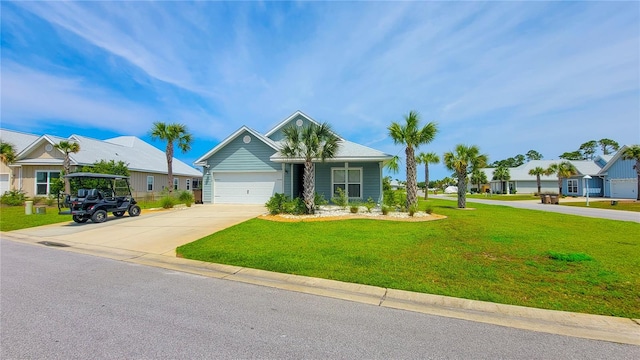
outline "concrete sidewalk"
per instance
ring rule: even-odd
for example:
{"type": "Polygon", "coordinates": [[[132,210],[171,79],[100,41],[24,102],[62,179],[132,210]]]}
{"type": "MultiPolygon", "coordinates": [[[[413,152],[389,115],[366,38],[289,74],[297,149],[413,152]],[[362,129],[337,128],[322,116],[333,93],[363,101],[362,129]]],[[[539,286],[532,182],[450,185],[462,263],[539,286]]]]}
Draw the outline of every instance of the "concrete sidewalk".
{"type": "Polygon", "coordinates": [[[42,242],[57,240],[58,244],[48,244],[61,250],[102,257],[143,265],[156,267],[208,277],[223,279],[316,295],[404,310],[468,320],[534,331],[635,345],[640,345],[640,320],[539,309],[404,291],[309,277],[285,274],[178,258],[161,248],[156,253],[139,251],[123,247],[116,247],[113,243],[106,245],[90,243],[76,237],[73,241],[61,234],[45,237],[16,231],[0,233],[2,239],[42,246],[42,242]]]}

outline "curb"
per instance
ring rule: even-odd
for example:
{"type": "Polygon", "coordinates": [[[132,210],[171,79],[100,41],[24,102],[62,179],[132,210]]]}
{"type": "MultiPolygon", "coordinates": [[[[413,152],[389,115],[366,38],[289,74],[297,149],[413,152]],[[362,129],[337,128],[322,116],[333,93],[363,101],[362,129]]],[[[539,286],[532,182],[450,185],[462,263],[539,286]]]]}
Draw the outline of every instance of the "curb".
{"type": "MultiPolygon", "coordinates": [[[[207,277],[227,280],[356,302],[383,307],[479,322],[527,330],[595,340],[599,340],[640,346],[640,319],[634,319],[533,308],[405,291],[352,283],[294,275],[206,262],[100,246],[66,242],[67,247],[56,247],[61,250],[106,258],[141,265],[157,267],[207,277]]],[[[38,245],[47,238],[34,238],[19,234],[0,233],[2,239],[29,244],[38,245]]]]}

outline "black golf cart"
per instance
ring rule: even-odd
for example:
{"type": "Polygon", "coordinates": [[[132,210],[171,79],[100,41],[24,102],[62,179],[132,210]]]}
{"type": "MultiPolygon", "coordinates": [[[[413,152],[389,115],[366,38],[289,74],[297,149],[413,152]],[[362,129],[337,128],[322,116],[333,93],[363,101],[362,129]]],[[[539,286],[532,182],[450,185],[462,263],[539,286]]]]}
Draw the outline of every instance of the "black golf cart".
{"type": "Polygon", "coordinates": [[[59,194],[58,199],[59,215],[72,215],[73,220],[77,223],[85,223],[90,219],[95,223],[105,222],[110,211],[115,217],[122,217],[127,211],[130,217],[140,216],[141,210],[130,192],[129,177],[117,175],[80,172],[63,176],[70,181],[71,194],[59,194]]]}

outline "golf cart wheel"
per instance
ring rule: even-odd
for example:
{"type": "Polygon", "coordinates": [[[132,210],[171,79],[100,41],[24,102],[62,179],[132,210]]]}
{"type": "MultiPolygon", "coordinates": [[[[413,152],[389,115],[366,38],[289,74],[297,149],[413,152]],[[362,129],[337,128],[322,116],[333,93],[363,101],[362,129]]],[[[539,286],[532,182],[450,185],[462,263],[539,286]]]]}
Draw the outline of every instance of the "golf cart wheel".
{"type": "Polygon", "coordinates": [[[103,210],[97,210],[92,216],[91,218],[94,223],[101,223],[107,220],[107,212],[103,210]]]}
{"type": "Polygon", "coordinates": [[[83,216],[73,215],[72,217],[74,222],[79,223],[84,223],[88,221],[88,218],[86,218],[83,216]]]}
{"type": "Polygon", "coordinates": [[[113,215],[117,217],[122,217],[125,213],[125,211],[115,211],[117,212],[113,212],[113,215]]]}
{"type": "Polygon", "coordinates": [[[134,205],[130,207],[128,211],[129,215],[129,216],[134,217],[139,216],[141,212],[140,206],[134,205]]]}

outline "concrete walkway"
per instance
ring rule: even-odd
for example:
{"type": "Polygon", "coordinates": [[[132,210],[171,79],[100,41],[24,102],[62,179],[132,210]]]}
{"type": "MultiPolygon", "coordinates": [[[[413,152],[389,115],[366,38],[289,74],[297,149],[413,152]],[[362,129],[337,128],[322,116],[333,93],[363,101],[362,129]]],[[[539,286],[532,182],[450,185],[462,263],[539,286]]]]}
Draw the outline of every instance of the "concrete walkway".
{"type": "Polygon", "coordinates": [[[66,223],[1,233],[2,239],[42,246],[47,245],[61,250],[109,258],[115,260],[168,269],[208,277],[224,279],[298,292],[423,313],[456,318],[529,330],[613,342],[640,345],[640,319],[633,319],[547,310],[396,290],[386,288],[292,275],[185,259],[174,257],[176,247],[251,218],[266,211],[262,206],[200,205],[188,209],[147,213],[138,218],[126,218],[112,219],[102,224],[84,224],[66,223]]]}
{"type": "MultiPolygon", "coordinates": [[[[560,213],[564,214],[623,221],[630,221],[640,223],[640,213],[631,211],[602,209],[589,207],[564,206],[549,204],[543,204],[538,200],[506,201],[488,199],[467,198],[467,203],[480,203],[494,205],[499,205],[534,210],[560,213]]],[[[430,197],[434,197],[440,199],[451,200],[457,202],[457,197],[441,195],[430,195],[430,197]]],[[[585,202],[585,198],[571,199],[561,199],[560,202],[585,202]]],[[[610,199],[602,200],[598,199],[597,201],[608,201],[616,199],[610,199]]]]}

